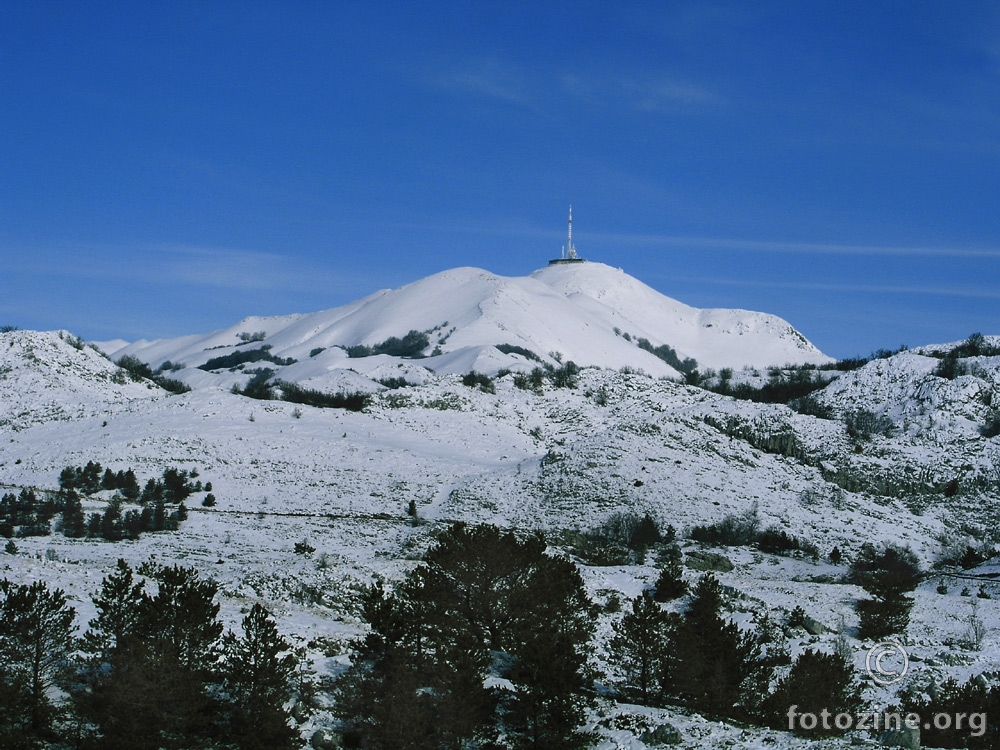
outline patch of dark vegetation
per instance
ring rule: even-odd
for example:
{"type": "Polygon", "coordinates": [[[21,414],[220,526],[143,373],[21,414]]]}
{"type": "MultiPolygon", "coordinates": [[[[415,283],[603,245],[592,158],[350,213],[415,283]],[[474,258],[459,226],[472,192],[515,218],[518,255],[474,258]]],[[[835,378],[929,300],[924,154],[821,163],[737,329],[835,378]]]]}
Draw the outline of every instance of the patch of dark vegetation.
{"type": "Polygon", "coordinates": [[[424,358],[423,351],[429,346],[430,342],[427,333],[411,329],[403,338],[391,337],[380,343],[370,346],[362,344],[346,347],[345,350],[349,358],[362,358],[382,354],[404,358],[424,358]]]}
{"type": "Polygon", "coordinates": [[[573,389],[578,386],[579,366],[572,361],[568,361],[557,366],[547,363],[540,367],[533,368],[530,373],[519,372],[514,374],[514,385],[523,390],[529,390],[537,394],[542,394],[546,382],[550,383],[552,387],[573,389]]]}
{"type": "Polygon", "coordinates": [[[977,332],[972,334],[962,343],[945,352],[931,352],[930,355],[940,360],[932,374],[948,380],[953,380],[960,376],[974,374],[973,369],[966,360],[973,357],[1000,355],[1000,346],[989,343],[982,334],[977,332]]]}
{"type": "Polygon", "coordinates": [[[219,617],[218,584],[190,568],[162,565],[150,559],[134,570],[121,558],[113,572],[105,577],[91,599],[94,619],[80,623],[65,593],[41,581],[24,584],[0,579],[0,648],[3,652],[0,745],[9,750],[48,747],[156,749],[160,748],[213,748],[289,750],[303,746],[285,707],[293,693],[293,678],[298,662],[267,611],[256,603],[243,620],[242,636],[226,631],[219,617]]]}
{"type": "Polygon", "coordinates": [[[828,385],[833,378],[823,377],[816,368],[770,368],[768,381],[760,386],[743,383],[731,385],[731,370],[728,377],[721,377],[716,385],[702,386],[714,392],[739,399],[762,403],[779,403],[814,411],[816,416],[828,413],[824,407],[813,399],[807,400],[810,395],[828,385]]]}
{"type": "Polygon", "coordinates": [[[986,418],[984,424],[980,426],[979,431],[982,436],[986,438],[991,438],[1000,435],[1000,411],[994,409],[986,418]]]}
{"type": "Polygon", "coordinates": [[[402,377],[389,377],[387,378],[382,378],[377,381],[378,383],[391,390],[396,390],[405,387],[409,387],[416,384],[411,383],[402,377]]]}
{"type": "Polygon", "coordinates": [[[534,352],[526,348],[520,346],[508,344],[498,344],[493,346],[499,351],[506,354],[516,354],[532,361],[541,362],[541,358],[534,352]]]}
{"type": "Polygon", "coordinates": [[[860,356],[841,359],[833,363],[814,366],[817,369],[829,371],[833,370],[841,372],[846,372],[859,369],[864,366],[873,361],[881,359],[888,359],[903,352],[908,351],[908,346],[902,345],[898,348],[893,350],[881,348],[874,351],[866,357],[860,356]]]}
{"type": "Polygon", "coordinates": [[[479,373],[475,371],[471,371],[462,377],[462,381],[463,385],[473,388],[477,388],[483,392],[493,394],[496,392],[494,379],[483,373],[479,373]]]}
{"type": "Polygon", "coordinates": [[[956,721],[927,723],[921,730],[920,739],[922,746],[942,748],[972,748],[976,750],[990,750],[1000,746],[1000,725],[995,721],[988,721],[988,717],[1000,715],[1000,686],[987,684],[983,678],[977,676],[961,684],[953,678],[946,679],[932,691],[926,691],[915,687],[903,690],[899,696],[901,705],[889,709],[904,715],[911,712],[920,716],[957,717],[956,721]]]}
{"type": "Polygon", "coordinates": [[[144,379],[150,380],[165,390],[177,394],[184,393],[190,391],[190,387],[178,380],[164,376],[162,372],[154,373],[150,366],[132,355],[124,355],[115,362],[133,382],[140,382],[144,379]]]}
{"type": "Polygon", "coordinates": [[[694,358],[690,358],[681,359],[674,348],[666,344],[654,346],[646,339],[640,337],[635,341],[638,347],[654,355],[672,367],[685,375],[693,375],[697,370],[697,362],[694,358]]]}
{"type": "Polygon", "coordinates": [[[306,388],[296,384],[278,380],[275,385],[281,392],[281,400],[293,403],[322,408],[329,408],[344,409],[356,412],[362,411],[370,402],[370,395],[362,393],[327,393],[314,389],[306,388]]]}
{"type": "Polygon", "coordinates": [[[196,469],[189,472],[171,467],[167,468],[160,479],[150,478],[141,492],[133,469],[115,472],[91,460],[83,467],[66,466],[59,475],[59,492],[37,491],[24,487],[18,496],[8,492],[0,500],[0,536],[11,537],[49,536],[54,530],[69,538],[94,538],[113,541],[138,539],[142,532],[176,530],[188,515],[184,502],[192,493],[202,491],[202,483],[190,481],[198,476],[196,469]],[[80,497],[108,490],[115,492],[103,511],[86,516],[80,497]],[[134,503],[141,507],[127,508],[125,503],[134,503]]]}
{"type": "Polygon", "coordinates": [[[271,381],[275,372],[267,367],[256,371],[244,387],[234,384],[232,388],[232,393],[260,400],[278,400],[321,408],[335,408],[361,412],[370,402],[370,395],[362,393],[328,393],[289,382],[280,380],[271,381]]]}
{"type": "Polygon", "coordinates": [[[886,436],[895,426],[887,416],[877,414],[867,409],[859,409],[845,414],[844,421],[847,432],[850,437],[860,440],[869,440],[876,435],[886,436]]]}
{"type": "Polygon", "coordinates": [[[759,517],[755,508],[743,514],[729,514],[716,524],[697,525],[691,528],[689,536],[692,540],[713,546],[754,546],[762,552],[785,556],[800,556],[819,559],[819,551],[815,544],[798,538],[775,525],[761,529],[759,517]]]}
{"type": "Polygon", "coordinates": [[[649,548],[659,545],[668,545],[675,541],[676,531],[671,524],[662,529],[650,514],[640,515],[630,512],[623,511],[611,514],[599,527],[585,531],[565,531],[561,533],[559,543],[586,564],[600,566],[641,564],[649,548]]]}
{"type": "Polygon", "coordinates": [[[281,358],[270,354],[271,346],[267,344],[254,349],[243,351],[238,351],[212,358],[197,368],[202,370],[209,371],[224,369],[234,369],[244,364],[265,361],[281,366],[286,366],[296,363],[295,358],[281,358]]]}

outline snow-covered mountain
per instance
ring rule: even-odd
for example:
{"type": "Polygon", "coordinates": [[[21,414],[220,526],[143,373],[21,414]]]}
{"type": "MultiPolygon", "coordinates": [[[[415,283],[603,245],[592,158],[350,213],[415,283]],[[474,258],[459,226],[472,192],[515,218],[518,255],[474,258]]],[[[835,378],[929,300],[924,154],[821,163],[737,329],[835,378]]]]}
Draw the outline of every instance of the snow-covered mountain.
{"type": "MultiPolygon", "coordinates": [[[[347,305],[317,313],[245,319],[234,326],[207,334],[126,345],[108,342],[103,347],[116,358],[129,353],[157,368],[165,362],[193,369],[229,352],[267,345],[274,358],[297,360],[292,366],[271,365],[285,381],[323,384],[334,370],[350,368],[364,372],[401,363],[389,356],[348,358],[345,348],[358,345],[372,346],[415,330],[427,335],[427,345],[414,363],[438,375],[525,369],[537,363],[516,352],[523,349],[552,364],[552,352],[583,366],[639,369],[656,376],[679,376],[678,370],[648,350],[665,345],[675,350],[678,360],[694,359],[700,369],[831,362],[786,321],[768,314],[738,310],[692,308],[663,295],[624,272],[599,263],[552,264],[525,277],[505,278],[474,267],[447,270],[393,290],[384,290],[347,305]],[[496,346],[518,347],[512,353],[499,351],[496,346]]],[[[180,371],[174,376],[195,386],[219,382],[211,374],[180,371]]]]}

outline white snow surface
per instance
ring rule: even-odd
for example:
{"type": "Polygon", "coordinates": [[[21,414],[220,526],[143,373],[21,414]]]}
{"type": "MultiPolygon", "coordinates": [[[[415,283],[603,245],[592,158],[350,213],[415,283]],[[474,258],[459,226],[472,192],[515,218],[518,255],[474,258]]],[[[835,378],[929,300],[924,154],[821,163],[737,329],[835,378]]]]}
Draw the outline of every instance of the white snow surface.
{"type": "MultiPolygon", "coordinates": [[[[641,300],[627,319],[591,317],[657,343],[651,328],[671,303],[678,321],[689,313],[612,268],[581,265],[543,269],[524,281],[458,268],[467,300],[418,320],[412,285],[316,316],[250,319],[226,331],[132,348],[156,367],[159,357],[193,364],[232,350],[236,333],[264,331],[276,355],[300,358],[284,370],[314,388],[372,393],[372,404],[361,413],[250,399],[229,392],[246,374],[180,369],[196,390],[173,396],[147,382],[131,383],[114,364],[64,332],[13,331],[0,335],[0,491],[55,490],[61,468],[94,460],[116,471],[132,467],[142,483],[171,466],[198,470],[200,480],[212,482],[218,505],[206,509],[195,494],[182,530],[116,543],[52,536],[17,539],[18,555],[0,555],[3,575],[22,582],[43,579],[66,590],[83,626],[93,613],[90,597],[118,557],[192,565],[219,583],[223,619],[234,629],[249,605],[262,601],[316,670],[333,676],[344,668],[351,639],[364,632],[356,594],[374,580],[396,581],[413,566],[435,530],[455,519],[551,532],[593,528],[616,511],[647,513],[684,534],[691,527],[755,509],[763,526],[775,525],[818,546],[822,560],[777,557],[746,548],[717,549],[736,565],[719,578],[732,592],[733,619],[745,625],[753,613],[767,612],[780,621],[797,604],[832,631],[820,636],[792,634],[791,649],[832,649],[836,629],[843,621],[870,706],[891,704],[896,688],[877,687],[863,673],[870,644],[856,638],[858,588],[839,581],[846,570],[823,561],[835,545],[850,559],[864,542],[907,544],[928,567],[943,553],[993,539],[1000,524],[1000,437],[983,438],[978,429],[1000,401],[1000,358],[977,358],[974,373],[949,381],[933,376],[935,358],[908,351],[843,375],[816,396],[835,411],[835,419],[817,419],[781,406],[740,401],[632,370],[586,367],[575,389],[520,390],[508,374],[488,394],[423,366],[435,360],[452,361],[456,372],[500,354],[467,335],[495,308],[541,298],[579,310],[617,310],[614,294],[641,300]],[[442,357],[407,361],[385,356],[349,360],[335,343],[376,342],[412,327],[441,325],[445,313],[452,332],[442,357]],[[888,418],[892,427],[863,441],[849,437],[839,416],[861,407],[888,418]],[[622,278],[599,298],[589,274],[622,278]],[[414,385],[388,390],[376,381],[401,376],[414,385]],[[304,540],[317,549],[310,555],[294,554],[294,544],[304,540]],[[411,499],[417,505],[419,524],[406,515],[411,499]],[[959,490],[950,496],[942,489],[954,481],[959,490]],[[356,339],[341,337],[354,324],[356,339]]],[[[919,586],[905,645],[916,658],[903,685],[924,685],[1000,671],[1000,582],[964,582],[945,571],[919,586]],[[963,647],[973,602],[989,629],[981,651],[963,647]],[[991,600],[959,595],[965,584],[992,594],[991,600]]],[[[600,750],[645,748],[640,731],[667,722],[681,730],[683,748],[845,748],[869,739],[866,734],[813,742],[780,731],[732,726],[675,708],[653,709],[604,701],[591,718],[600,750]]],[[[581,568],[591,599],[603,604],[613,592],[626,600],[654,584],[658,570],[648,565],[581,568]]],[[[543,349],[544,336],[568,358],[585,360],[568,346],[559,321],[548,332],[523,309],[523,339],[515,338],[514,315],[504,313],[506,342],[543,349]]],[[[603,668],[615,613],[601,614],[593,657],[603,668]]],[[[304,736],[333,721],[320,710],[300,727],[304,736]]],[[[88,514],[104,509],[109,492],[84,501],[88,514]]],[[[606,343],[644,354],[612,331],[606,343]]],[[[435,280],[439,294],[455,288],[454,280],[435,280]]],[[[971,573],[996,573],[996,563],[971,573]]]]}

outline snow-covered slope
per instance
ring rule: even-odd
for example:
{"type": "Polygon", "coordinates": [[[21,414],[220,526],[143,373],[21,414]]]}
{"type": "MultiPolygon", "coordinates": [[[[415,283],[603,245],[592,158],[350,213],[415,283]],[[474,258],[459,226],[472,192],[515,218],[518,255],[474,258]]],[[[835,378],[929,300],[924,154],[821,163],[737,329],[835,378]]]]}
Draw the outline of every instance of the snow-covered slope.
{"type": "MultiPolygon", "coordinates": [[[[419,364],[438,374],[530,368],[536,363],[518,354],[504,354],[493,347],[504,344],[525,349],[552,363],[552,352],[583,366],[639,369],[656,376],[679,376],[671,365],[637,345],[644,338],[653,346],[672,346],[680,360],[692,358],[703,368],[781,365],[788,363],[819,363],[831,361],[785,321],[767,314],[736,310],[698,310],[666,297],[620,270],[596,262],[548,266],[526,277],[506,278],[476,268],[458,268],[439,273],[393,290],[381,291],[350,304],[318,313],[267,318],[247,318],[234,326],[208,334],[113,347],[115,357],[131,353],[156,368],[166,361],[193,368],[225,353],[267,345],[275,357],[296,359],[298,363],[280,371],[281,379],[297,382],[322,380],[328,372],[342,368],[365,369],[368,364],[347,357],[344,347],[362,344],[371,346],[414,330],[427,334],[429,343],[419,364]]],[[[175,376],[195,386],[217,382],[207,376],[181,371],[175,376]]]]}
{"type": "Polygon", "coordinates": [[[164,397],[165,393],[148,382],[138,383],[129,381],[122,370],[96,351],[86,346],[76,337],[64,331],[40,333],[27,331],[12,331],[4,335],[0,352],[0,428],[20,430],[41,422],[70,420],[95,415],[116,413],[164,397]]]}
{"type": "MultiPolygon", "coordinates": [[[[739,334],[703,331],[690,321],[721,321],[725,314],[685,309],[611,268],[582,265],[544,269],[527,279],[506,279],[463,268],[451,280],[434,277],[327,313],[251,320],[213,335],[143,345],[151,363],[184,361],[193,392],[171,396],[147,382],[133,383],[119,368],[66,333],[0,333],[0,484],[5,492],[27,487],[55,489],[61,468],[94,460],[116,471],[132,467],[142,483],[170,466],[197,470],[219,499],[215,507],[202,507],[196,494],[181,530],[118,543],[51,536],[16,539],[17,555],[1,555],[5,576],[22,581],[44,579],[66,590],[86,622],[90,595],[118,557],[194,565],[220,583],[222,615],[231,626],[254,601],[272,609],[280,627],[327,677],[343,665],[348,639],[362,632],[356,593],[373,580],[397,579],[426,546],[432,533],[451,520],[480,521],[559,534],[594,528],[619,510],[646,514],[679,530],[686,553],[698,548],[683,536],[692,526],[755,510],[761,521],[817,545],[821,560],[780,558],[747,548],[717,549],[736,565],[719,579],[740,593],[739,623],[765,611],[780,621],[796,604],[833,630],[843,618],[861,678],[869,644],[856,638],[858,589],[839,580],[847,567],[823,561],[835,545],[849,560],[864,542],[908,543],[927,566],[945,550],[994,542],[1000,523],[1000,438],[981,431],[1000,403],[1000,357],[969,358],[968,373],[949,380],[933,375],[938,359],[909,351],[846,373],[814,397],[834,411],[830,420],[799,414],[785,406],[741,401],[657,377],[613,368],[584,368],[576,388],[520,389],[511,374],[495,379],[495,393],[465,386],[456,375],[434,375],[420,361],[377,356],[349,360],[335,343],[376,342],[418,326],[437,327],[450,371],[486,370],[506,354],[472,343],[474,331],[520,346],[558,340],[565,357],[581,359],[560,320],[543,329],[525,309],[520,320],[508,309],[541,301],[592,322],[594,340],[644,354],[612,328],[658,343],[653,326],[669,318],[675,331],[739,341],[739,334]],[[332,390],[371,392],[372,402],[362,413],[255,400],[229,392],[241,373],[210,374],[189,366],[219,354],[256,347],[269,342],[275,355],[300,359],[281,373],[332,390]],[[860,409],[886,419],[861,439],[846,432],[844,418],[860,409]],[[420,301],[454,288],[466,289],[467,299],[417,317],[420,301]],[[414,385],[388,390],[375,381],[402,377],[414,385]],[[238,334],[261,332],[266,339],[236,345],[238,334]],[[294,553],[299,540],[316,547],[312,556],[294,553]]],[[[1000,622],[1000,584],[933,577],[919,587],[906,645],[916,657],[906,685],[1000,671],[1000,637],[991,629],[981,652],[961,651],[972,598],[958,595],[965,583],[994,595],[977,601],[984,622],[1000,622]]],[[[608,701],[608,716],[630,711],[680,727],[687,747],[820,747],[773,730],[738,728],[674,710],[618,707],[608,701]]],[[[652,585],[658,573],[652,565],[581,567],[591,598],[604,605],[613,593],[629,598],[652,585]]],[[[635,732],[604,727],[597,748],[646,748],[635,732]]],[[[791,639],[792,648],[833,649],[832,633],[791,639]]],[[[594,657],[599,661],[617,614],[602,613],[594,657]]],[[[774,319],[734,313],[743,325],[774,333],[774,319]]],[[[864,683],[869,704],[884,705],[895,691],[864,683]]],[[[105,509],[110,492],[85,500],[88,514],[105,509]]],[[[300,727],[305,735],[328,719],[320,712],[300,727]]],[[[849,747],[848,738],[824,741],[823,747],[849,747]]]]}

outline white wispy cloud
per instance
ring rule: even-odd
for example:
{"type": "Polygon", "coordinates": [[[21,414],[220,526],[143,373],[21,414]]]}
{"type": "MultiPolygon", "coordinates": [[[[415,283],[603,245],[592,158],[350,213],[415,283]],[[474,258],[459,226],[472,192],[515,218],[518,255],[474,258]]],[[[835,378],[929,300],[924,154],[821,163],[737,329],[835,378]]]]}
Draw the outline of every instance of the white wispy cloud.
{"type": "Polygon", "coordinates": [[[517,104],[527,104],[531,99],[531,93],[524,74],[520,67],[494,58],[478,60],[434,78],[433,82],[437,87],[463,93],[498,99],[517,104]]]}
{"type": "Polygon", "coordinates": [[[359,280],[292,256],[246,249],[169,243],[144,243],[133,245],[72,244],[55,247],[24,249],[10,255],[15,259],[9,269],[23,274],[54,275],[115,282],[197,286],[236,290],[279,291],[344,291],[357,287],[359,280]]]}
{"type": "Polygon", "coordinates": [[[649,76],[617,75],[582,76],[578,74],[566,74],[561,79],[562,91],[571,96],[582,99],[595,106],[624,106],[635,111],[672,113],[705,109],[723,104],[725,99],[710,89],[692,82],[663,73],[649,76]]]}

